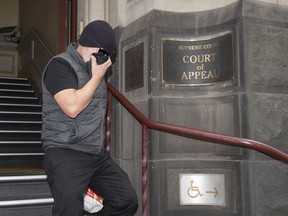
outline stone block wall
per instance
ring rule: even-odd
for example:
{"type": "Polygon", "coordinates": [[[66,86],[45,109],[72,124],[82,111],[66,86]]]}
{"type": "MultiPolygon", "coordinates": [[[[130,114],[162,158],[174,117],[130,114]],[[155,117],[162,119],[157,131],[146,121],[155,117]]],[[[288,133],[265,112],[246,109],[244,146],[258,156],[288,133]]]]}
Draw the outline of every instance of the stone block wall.
{"type": "MultiPolygon", "coordinates": [[[[224,134],[254,139],[287,152],[287,131],[288,127],[287,114],[288,93],[287,78],[287,7],[258,1],[244,0],[222,8],[203,12],[177,13],[154,10],[119,31],[119,57],[110,80],[140,111],[153,120],[224,134]],[[161,39],[169,37],[184,39],[191,38],[196,40],[200,38],[214,35],[226,31],[233,32],[234,70],[234,79],[227,83],[215,83],[211,85],[168,86],[161,82],[163,53],[161,49],[161,39]]],[[[149,216],[160,216],[181,215],[242,216],[283,216],[287,214],[287,186],[286,182],[288,171],[287,166],[263,154],[250,150],[168,134],[151,130],[149,135],[149,216]],[[204,201],[197,204],[186,203],[181,200],[181,177],[184,173],[193,176],[199,174],[207,178],[207,184],[214,184],[209,175],[224,176],[224,189],[217,191],[225,197],[224,203],[220,204],[216,201],[211,203],[204,201]]],[[[116,103],[115,126],[116,135],[112,138],[116,144],[115,157],[127,172],[136,189],[141,203],[141,169],[141,125],[125,110],[116,103]]],[[[136,215],[142,215],[141,207],[136,215]]]]}

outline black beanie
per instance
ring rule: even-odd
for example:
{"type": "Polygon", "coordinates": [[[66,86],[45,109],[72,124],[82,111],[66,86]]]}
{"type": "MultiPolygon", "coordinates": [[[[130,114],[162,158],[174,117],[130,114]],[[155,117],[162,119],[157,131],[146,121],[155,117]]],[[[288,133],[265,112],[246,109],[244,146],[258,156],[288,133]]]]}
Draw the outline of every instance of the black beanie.
{"type": "Polygon", "coordinates": [[[79,43],[81,45],[87,47],[98,47],[103,49],[109,53],[112,54],[115,52],[116,48],[116,40],[115,36],[114,31],[110,25],[106,22],[102,20],[97,20],[88,24],[83,30],[83,31],[80,36],[79,43]]]}

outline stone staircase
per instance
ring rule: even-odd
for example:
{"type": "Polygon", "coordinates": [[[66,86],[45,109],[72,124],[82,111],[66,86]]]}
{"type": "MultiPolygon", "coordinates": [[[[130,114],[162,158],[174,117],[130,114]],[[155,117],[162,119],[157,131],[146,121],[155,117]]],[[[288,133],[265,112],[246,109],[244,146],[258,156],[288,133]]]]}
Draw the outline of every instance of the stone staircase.
{"type": "Polygon", "coordinates": [[[0,77],[0,216],[9,216],[51,216],[51,208],[53,200],[46,180],[46,176],[42,167],[43,153],[41,146],[41,106],[28,80],[24,78],[8,78],[0,77]]]}

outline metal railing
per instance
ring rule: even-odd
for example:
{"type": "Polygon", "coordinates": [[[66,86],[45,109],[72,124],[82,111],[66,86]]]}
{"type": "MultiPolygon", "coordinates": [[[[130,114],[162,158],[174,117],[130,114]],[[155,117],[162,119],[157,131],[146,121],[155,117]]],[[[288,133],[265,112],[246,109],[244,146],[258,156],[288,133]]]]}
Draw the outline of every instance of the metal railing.
{"type": "Polygon", "coordinates": [[[10,207],[17,206],[15,207],[23,206],[27,206],[43,204],[47,205],[49,204],[53,204],[54,200],[53,198],[41,198],[37,199],[33,199],[17,200],[13,200],[1,201],[0,203],[0,207],[10,207]]]}
{"type": "Polygon", "coordinates": [[[148,133],[149,129],[150,129],[182,136],[214,142],[225,145],[241,147],[252,149],[265,154],[288,165],[288,154],[287,154],[268,145],[254,140],[231,136],[195,129],[169,124],[167,124],[152,120],[143,115],[136,107],[132,104],[111,84],[107,81],[108,97],[107,119],[106,128],[106,151],[110,151],[111,140],[110,135],[111,125],[112,101],[113,97],[139,122],[142,126],[142,208],[143,216],[147,216],[148,214],[148,147],[148,133]]]}
{"type": "MultiPolygon", "coordinates": [[[[53,203],[54,201],[54,199],[50,197],[48,197],[46,198],[24,199],[6,200],[1,200],[0,203],[0,208],[3,207],[8,207],[29,206],[41,204],[48,205],[53,203]]],[[[47,176],[45,175],[27,175],[15,176],[11,175],[13,176],[0,176],[0,183],[10,182],[8,183],[15,182],[19,182],[24,183],[22,182],[41,181],[45,181],[47,180],[47,176]]]]}

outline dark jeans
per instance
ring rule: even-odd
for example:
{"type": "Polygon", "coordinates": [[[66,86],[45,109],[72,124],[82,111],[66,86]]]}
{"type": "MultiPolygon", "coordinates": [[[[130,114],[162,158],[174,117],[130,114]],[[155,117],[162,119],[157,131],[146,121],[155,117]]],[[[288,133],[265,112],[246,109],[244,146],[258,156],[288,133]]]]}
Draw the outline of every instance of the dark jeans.
{"type": "Polygon", "coordinates": [[[113,215],[122,216],[130,216],[134,215],[138,208],[138,202],[136,194],[130,182],[126,173],[113,161],[108,153],[105,153],[101,155],[93,155],[84,153],[77,151],[64,148],[49,148],[45,153],[44,167],[48,177],[48,181],[54,200],[53,211],[53,216],[83,216],[83,199],[84,193],[87,189],[89,187],[102,197],[103,197],[104,201],[102,210],[92,215],[103,216],[113,215]]]}

